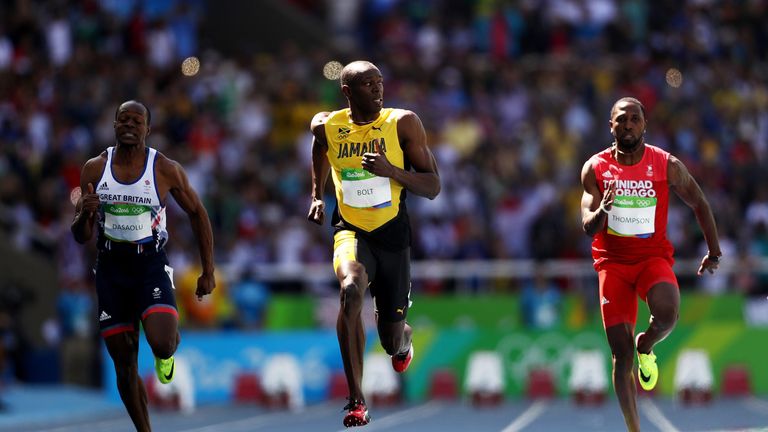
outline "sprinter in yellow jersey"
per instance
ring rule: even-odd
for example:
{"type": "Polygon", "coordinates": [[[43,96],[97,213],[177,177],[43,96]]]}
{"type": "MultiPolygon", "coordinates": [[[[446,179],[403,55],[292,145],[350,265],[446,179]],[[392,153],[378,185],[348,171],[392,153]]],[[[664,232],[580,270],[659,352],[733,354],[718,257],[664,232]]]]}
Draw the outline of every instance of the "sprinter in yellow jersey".
{"type": "Polygon", "coordinates": [[[361,315],[364,292],[369,285],[376,309],[378,334],[383,347],[392,358],[393,368],[398,372],[405,371],[413,358],[412,329],[405,321],[410,303],[410,227],[405,204],[405,190],[432,199],[440,193],[440,181],[435,159],[427,145],[424,127],[416,114],[408,110],[383,108],[383,78],[378,68],[368,61],[355,61],[344,67],[341,76],[341,90],[347,99],[349,108],[331,112],[319,112],[312,120],[312,201],[308,216],[309,221],[322,225],[325,218],[323,191],[328,175],[332,174],[337,202],[331,221],[335,228],[333,265],[340,285],[340,309],[337,321],[338,338],[350,395],[343,422],[346,427],[366,425],[370,420],[361,387],[365,336],[361,315]]]}

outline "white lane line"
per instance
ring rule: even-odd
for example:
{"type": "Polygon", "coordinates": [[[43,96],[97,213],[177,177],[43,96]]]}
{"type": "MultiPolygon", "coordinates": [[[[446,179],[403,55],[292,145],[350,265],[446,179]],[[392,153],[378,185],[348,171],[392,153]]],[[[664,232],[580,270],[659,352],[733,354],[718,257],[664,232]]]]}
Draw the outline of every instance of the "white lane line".
{"type": "MultiPolygon", "coordinates": [[[[443,409],[445,405],[441,401],[433,400],[423,404],[379,418],[373,418],[371,422],[365,427],[365,431],[371,431],[397,426],[423,418],[432,416],[443,409]]],[[[346,432],[350,430],[346,428],[337,432],[346,432]]]]}
{"type": "Polygon", "coordinates": [[[516,432],[521,430],[532,422],[547,410],[549,403],[541,400],[535,402],[531,405],[519,416],[503,429],[502,432],[516,432]]]}
{"type": "Polygon", "coordinates": [[[258,415],[238,420],[211,424],[198,428],[181,430],[177,432],[216,432],[224,430],[232,432],[239,430],[251,430],[255,427],[257,427],[277,421],[283,421],[288,416],[298,413],[311,415],[320,412],[327,412],[331,407],[336,405],[335,403],[327,402],[322,404],[312,406],[305,410],[296,412],[294,411],[281,411],[258,415]]]}
{"type": "Polygon", "coordinates": [[[666,418],[659,408],[648,398],[641,398],[639,404],[644,413],[655,426],[658,427],[661,432],[681,432],[671,422],[670,420],[666,418]]]}
{"type": "Polygon", "coordinates": [[[749,409],[760,414],[764,415],[768,414],[768,401],[762,400],[753,396],[744,399],[744,405],[749,409]]]}
{"type": "Polygon", "coordinates": [[[78,422],[70,425],[57,427],[46,429],[38,429],[37,432],[64,432],[75,431],[79,432],[86,428],[90,431],[98,431],[103,430],[108,431],[113,429],[118,424],[132,425],[126,413],[126,418],[118,418],[94,422],[78,422]]]}

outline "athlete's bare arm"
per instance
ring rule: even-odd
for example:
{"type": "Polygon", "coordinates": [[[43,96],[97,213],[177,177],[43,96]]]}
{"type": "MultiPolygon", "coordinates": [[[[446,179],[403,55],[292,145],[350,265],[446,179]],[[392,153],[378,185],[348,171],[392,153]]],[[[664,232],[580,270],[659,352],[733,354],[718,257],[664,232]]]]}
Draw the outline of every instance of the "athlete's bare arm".
{"type": "Polygon", "coordinates": [[[325,131],[325,125],[329,112],[320,112],[312,119],[311,126],[311,130],[313,135],[312,146],[312,158],[311,177],[312,181],[311,204],[308,215],[308,220],[320,225],[324,224],[325,210],[323,199],[323,192],[330,170],[330,164],[327,157],[327,152],[328,146],[325,131]]]}
{"type": "Polygon", "coordinates": [[[591,158],[583,166],[581,173],[581,180],[583,188],[583,192],[581,204],[583,231],[589,236],[593,236],[604,227],[606,221],[607,211],[611,209],[615,192],[615,185],[613,181],[609,182],[604,195],[600,192],[592,164],[591,158]]]}
{"type": "Polygon", "coordinates": [[[82,244],[90,240],[93,235],[93,226],[100,203],[98,195],[95,191],[98,186],[97,183],[104,169],[106,162],[106,151],[102,154],[89,160],[85,163],[81,172],[80,182],[81,194],[76,205],[75,216],[70,228],[76,241],[82,244]]]}
{"type": "Polygon", "coordinates": [[[406,110],[398,120],[397,128],[398,138],[406,157],[414,171],[408,171],[394,166],[390,163],[381,149],[375,153],[367,153],[363,155],[362,164],[363,168],[378,176],[392,178],[412,193],[428,198],[433,199],[440,193],[441,187],[437,165],[433,154],[427,145],[426,134],[421,120],[415,113],[406,110]]]}
{"type": "MultiPolygon", "coordinates": [[[[156,161],[156,171],[159,175],[158,191],[168,190],[183,210],[187,213],[195,236],[197,240],[202,269],[202,273],[198,280],[196,292],[197,298],[201,300],[203,296],[211,293],[215,287],[213,251],[213,237],[211,225],[207,212],[198,195],[189,183],[188,177],[180,164],[158,153],[156,161]]],[[[164,192],[161,196],[165,196],[164,192]]]]}
{"type": "Polygon", "coordinates": [[[694,212],[695,216],[702,231],[709,250],[708,255],[704,257],[698,270],[699,276],[706,270],[711,273],[718,268],[719,263],[708,259],[708,256],[714,256],[719,257],[721,253],[716,225],[711,208],[701,188],[682,162],[674,156],[670,155],[668,163],[668,180],[669,186],[694,212]]]}

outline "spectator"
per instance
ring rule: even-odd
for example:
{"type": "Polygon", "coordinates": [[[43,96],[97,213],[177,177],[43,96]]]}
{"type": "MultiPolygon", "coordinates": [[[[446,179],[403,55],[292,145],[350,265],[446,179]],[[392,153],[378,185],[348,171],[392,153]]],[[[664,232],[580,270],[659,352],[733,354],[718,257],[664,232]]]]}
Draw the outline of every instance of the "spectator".
{"type": "Polygon", "coordinates": [[[239,280],[232,287],[231,292],[231,296],[237,312],[236,318],[238,327],[248,329],[260,328],[263,324],[265,311],[269,301],[270,295],[268,286],[258,280],[258,275],[252,270],[246,270],[242,274],[239,280]]]}
{"type": "Polygon", "coordinates": [[[561,295],[557,286],[546,276],[545,269],[541,263],[536,263],[533,273],[533,277],[524,284],[521,291],[521,309],[524,325],[529,328],[539,330],[543,330],[550,329],[557,326],[560,322],[561,295]]]}
{"type": "MultiPolygon", "coordinates": [[[[361,13],[336,16],[317,6],[296,10],[328,25],[329,39],[352,40],[350,57],[366,53],[387,72],[387,100],[422,114],[430,145],[444,170],[444,192],[435,202],[412,204],[411,219],[430,233],[413,236],[416,258],[587,258],[588,249],[552,239],[582,239],[568,211],[578,207],[579,186],[569,165],[607,144],[594,126],[613,100],[629,91],[639,94],[654,118],[649,141],[681,155],[725,220],[746,220],[729,228],[734,245],[753,261],[768,258],[762,227],[767,221],[765,177],[768,172],[768,85],[761,74],[768,57],[762,2],[713,2],[706,11],[694,0],[667,2],[655,9],[640,1],[564,0],[549,2],[436,2],[432,13],[399,1],[346,0],[361,13]],[[673,67],[681,71],[682,81],[666,83],[666,71],[673,67]]],[[[293,223],[308,167],[306,123],[313,113],[339,105],[336,83],[321,78],[322,65],[335,56],[320,49],[310,53],[289,42],[271,52],[234,56],[217,52],[209,43],[198,17],[205,16],[204,1],[107,1],[66,3],[66,9],[24,8],[15,2],[0,5],[0,206],[9,217],[2,220],[19,248],[45,250],[51,258],[67,245],[55,245],[71,216],[69,207],[50,204],[66,201],[79,173],[71,169],[111,142],[111,108],[118,100],[139,97],[157,107],[149,142],[183,164],[209,210],[215,232],[217,256],[243,268],[254,263],[304,264],[332,246],[330,236],[308,234],[309,226],[293,223]],[[203,68],[192,78],[175,72],[180,58],[198,54],[203,68]]],[[[697,256],[699,240],[686,218],[671,215],[669,229],[681,259],[697,256]]],[[[168,247],[178,263],[193,262],[194,251],[184,246],[184,231],[168,247]]],[[[82,274],[81,258],[59,261],[66,276],[82,274]]],[[[732,290],[726,282],[714,290],[732,290]]],[[[170,219],[168,226],[185,226],[170,219]]]]}
{"type": "Polygon", "coordinates": [[[79,281],[75,280],[67,284],[63,284],[63,289],[59,296],[57,307],[59,322],[61,362],[62,366],[62,382],[86,386],[92,386],[95,382],[95,377],[93,373],[96,353],[96,330],[93,324],[93,317],[96,313],[93,294],[79,281]]]}

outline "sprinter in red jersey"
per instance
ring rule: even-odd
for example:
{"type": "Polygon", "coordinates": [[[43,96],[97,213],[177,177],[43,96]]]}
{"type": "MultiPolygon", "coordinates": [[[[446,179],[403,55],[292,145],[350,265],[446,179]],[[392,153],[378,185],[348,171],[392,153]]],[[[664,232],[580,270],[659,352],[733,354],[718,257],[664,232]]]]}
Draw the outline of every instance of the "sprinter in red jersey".
{"type": "Polygon", "coordinates": [[[599,291],[602,317],[613,360],[613,377],[614,387],[629,431],[640,431],[636,400],[637,392],[633,375],[633,361],[635,348],[637,352],[639,382],[644,389],[651,390],[656,384],[659,374],[652,348],[670,333],[677,321],[680,301],[678,284],[673,269],[673,248],[666,235],[669,191],[673,191],[693,210],[708,246],[708,254],[702,258],[698,274],[717,269],[721,255],[716,226],[711,209],[700,187],[681,161],[669,153],[644,141],[646,126],[644,107],[638,99],[626,97],[614,103],[609,121],[611,132],[615,139],[610,148],[594,155],[584,164],[581,173],[583,192],[581,205],[583,230],[594,238],[592,245],[593,264],[599,275],[599,291]],[[652,317],[647,330],[634,337],[637,313],[638,297],[647,303],[652,317]]]}

